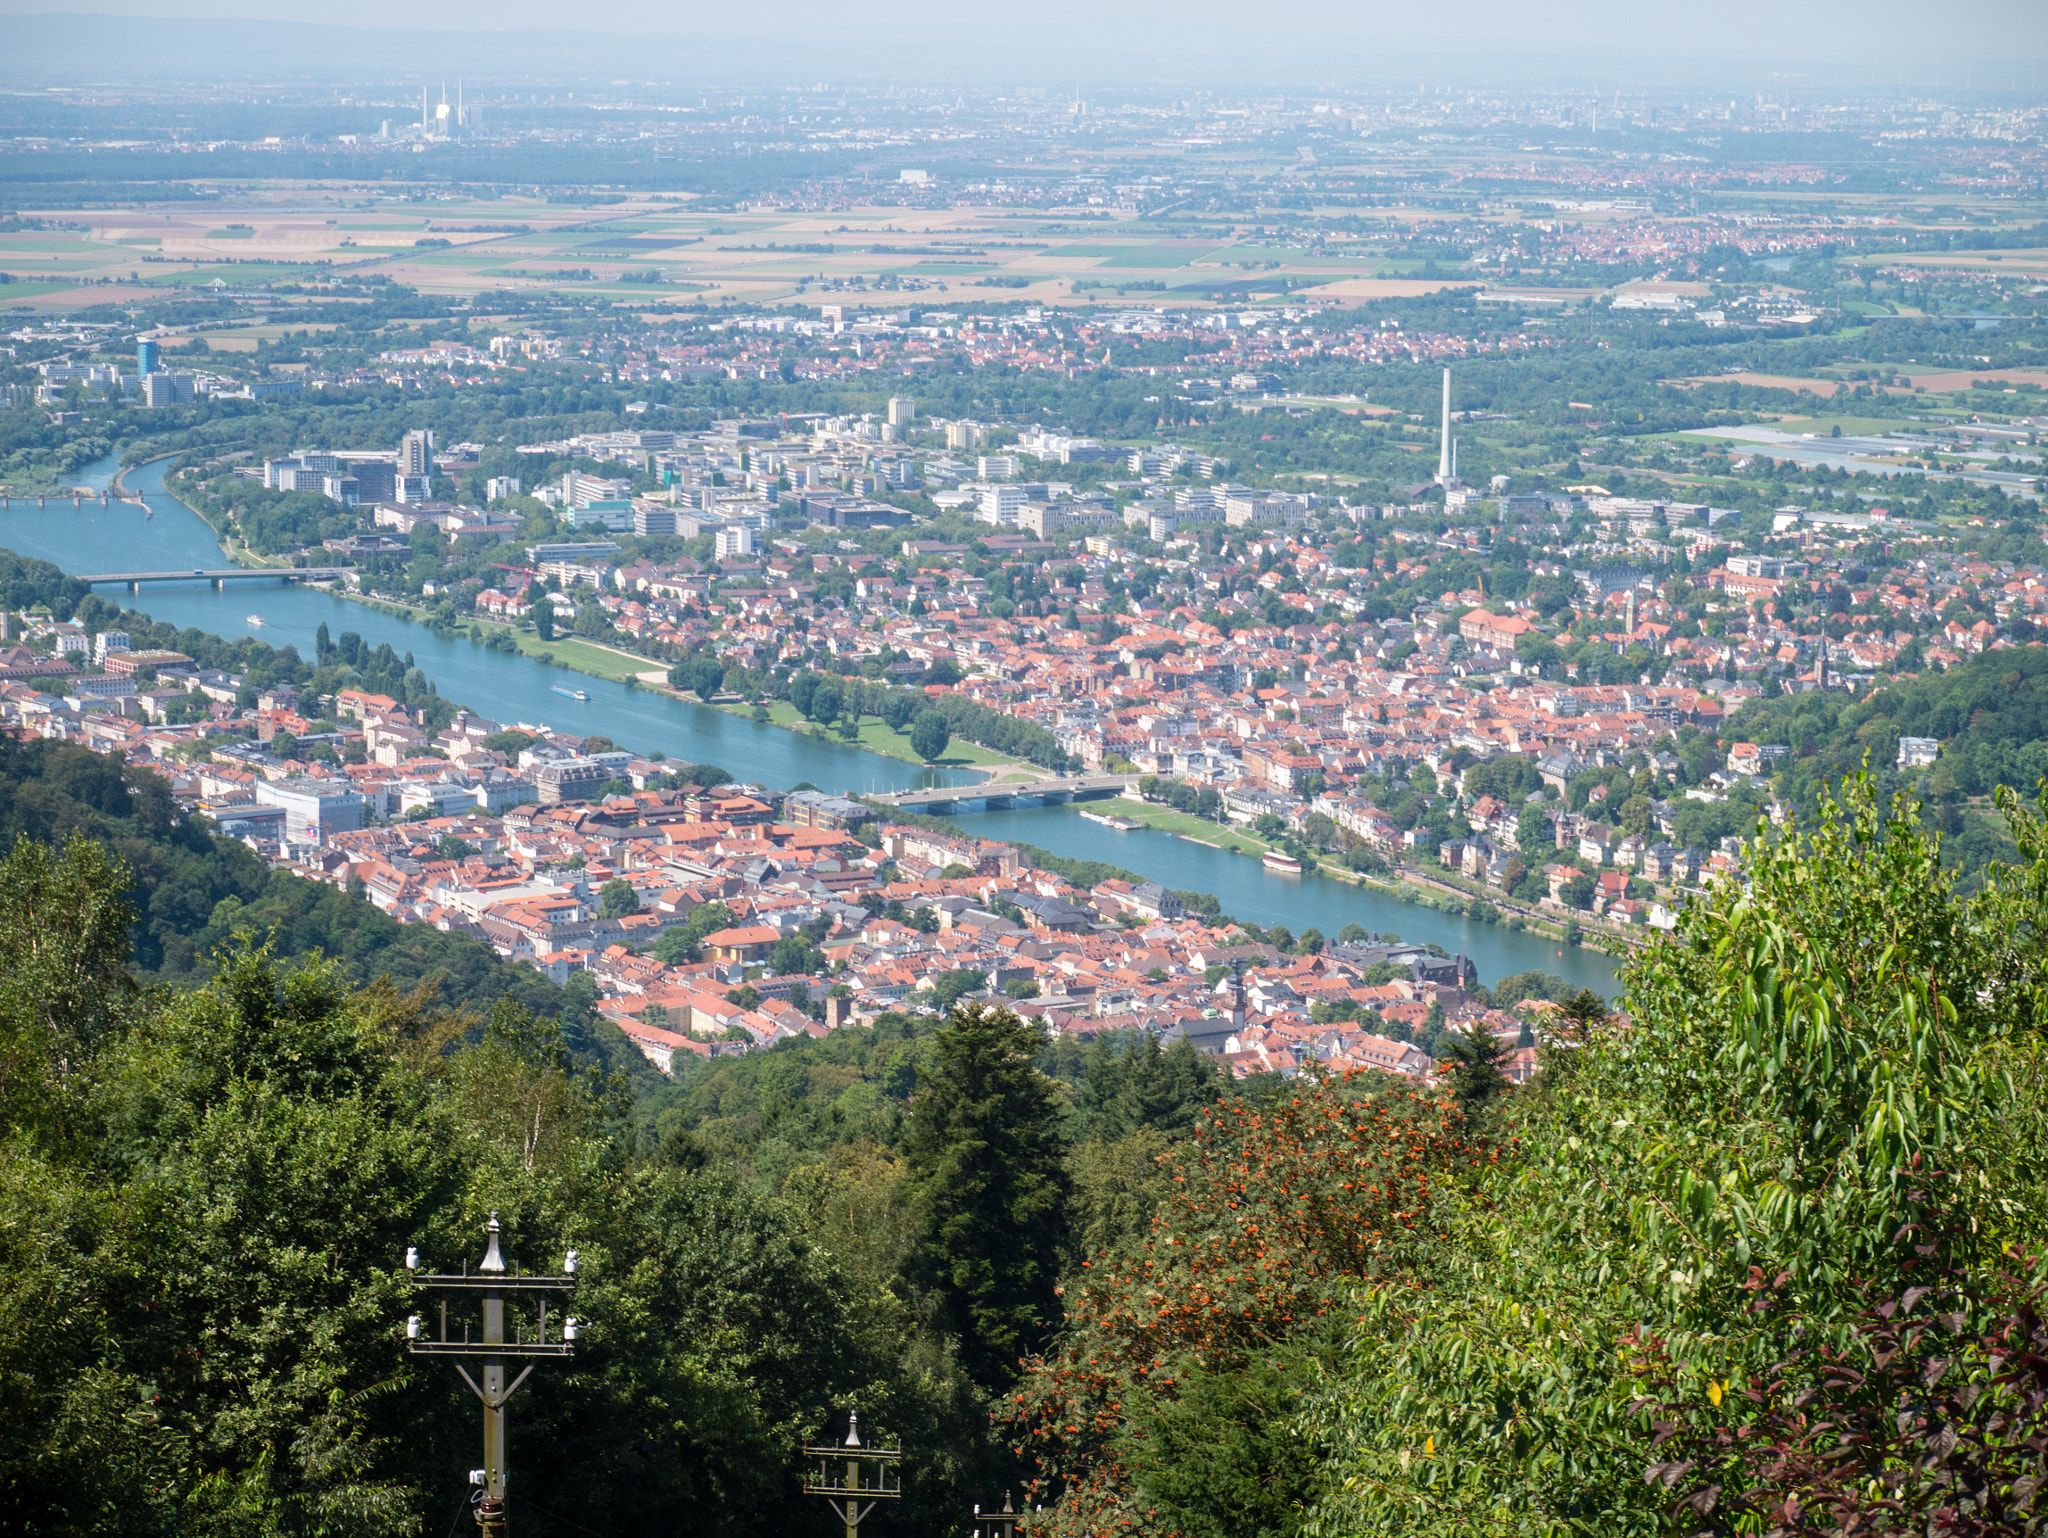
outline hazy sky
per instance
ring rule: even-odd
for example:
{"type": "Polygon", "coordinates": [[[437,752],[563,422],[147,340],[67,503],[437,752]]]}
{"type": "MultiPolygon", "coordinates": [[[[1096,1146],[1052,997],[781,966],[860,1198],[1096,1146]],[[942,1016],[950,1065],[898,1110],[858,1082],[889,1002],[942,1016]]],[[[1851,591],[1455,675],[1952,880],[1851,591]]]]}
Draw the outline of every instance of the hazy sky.
{"type": "Polygon", "coordinates": [[[1028,6],[979,0],[893,0],[849,6],[844,0],[759,0],[743,6],[694,0],[608,0],[602,5],[565,6],[555,0],[220,0],[0,0],[0,13],[134,14],[161,18],[240,17],[363,27],[497,31],[534,28],[624,33],[761,32],[796,29],[964,32],[1067,29],[1088,28],[1152,32],[1160,43],[1196,40],[1204,28],[1270,36],[1285,27],[1310,48],[1318,37],[1412,39],[1480,48],[1508,39],[1597,46],[1625,52],[1697,46],[1767,52],[1773,47],[1834,46],[1845,53],[1977,49],[1989,60],[2048,51],[2048,7],[2039,0],[1952,0],[1935,7],[1913,0],[1630,0],[1465,0],[1450,6],[1411,0],[1260,0],[1036,0],[1028,6]]]}
{"type": "MultiPolygon", "coordinates": [[[[764,76],[783,77],[778,61],[815,68],[840,47],[871,71],[877,55],[902,57],[908,74],[937,56],[960,61],[963,83],[1002,83],[1032,59],[1126,50],[1156,59],[1260,54],[1314,72],[1318,61],[1397,73],[1406,59],[1466,60],[1474,70],[1561,68],[1576,73],[1597,62],[1640,61],[1645,73],[1696,70],[1701,60],[1736,59],[1765,72],[1833,74],[1844,67],[1945,72],[1945,85],[1967,70],[1974,84],[2028,87],[2048,55],[2048,0],[1761,0],[1464,0],[1456,6],[1417,0],[1039,0],[1028,5],[972,0],[756,0],[744,5],[702,0],[608,0],[602,5],[565,6],[553,0],[167,0],[0,0],[0,36],[38,14],[214,18],[499,36],[535,29],[571,32],[583,47],[604,53],[606,36],[751,40],[764,76]]],[[[631,48],[617,55],[620,74],[635,72],[631,48]]]]}

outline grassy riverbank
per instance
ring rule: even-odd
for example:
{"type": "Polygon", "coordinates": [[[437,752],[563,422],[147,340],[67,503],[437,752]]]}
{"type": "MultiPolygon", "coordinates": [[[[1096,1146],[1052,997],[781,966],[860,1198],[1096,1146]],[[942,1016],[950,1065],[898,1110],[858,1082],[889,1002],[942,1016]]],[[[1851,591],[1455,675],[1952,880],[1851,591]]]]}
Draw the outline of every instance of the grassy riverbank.
{"type": "Polygon", "coordinates": [[[495,631],[487,630],[486,635],[509,636],[523,655],[613,682],[623,682],[657,668],[658,664],[649,659],[610,648],[581,637],[559,635],[548,641],[541,641],[538,635],[499,628],[495,631]]]}
{"type": "Polygon", "coordinates": [[[1272,846],[1241,830],[1154,803],[1118,797],[1108,800],[1082,802],[1087,810],[1123,817],[1149,828],[1170,833],[1231,852],[1259,858],[1272,846]]]}
{"type": "MultiPolygon", "coordinates": [[[[1040,771],[1023,762],[956,738],[949,742],[944,755],[934,762],[934,767],[984,770],[993,778],[1008,778],[1011,772],[1030,771],[1034,778],[1040,771]]],[[[863,717],[856,736],[848,744],[899,761],[923,766],[926,762],[912,750],[908,734],[896,732],[878,717],[863,717]]],[[[769,723],[789,730],[817,734],[822,731],[786,701],[767,701],[769,723]]],[[[751,718],[755,707],[742,703],[726,703],[714,707],[731,714],[751,718]]],[[[825,730],[821,733],[829,740],[847,741],[834,731],[825,730]]]]}
{"type": "MultiPolygon", "coordinates": [[[[643,686],[695,704],[694,696],[678,693],[649,675],[667,676],[659,661],[566,633],[544,641],[534,632],[500,625],[482,627],[484,639],[509,639],[521,655],[611,682],[639,681],[643,686]]],[[[1028,763],[955,738],[934,767],[981,770],[995,780],[1037,778],[1045,772],[1028,763]]],[[[864,717],[850,745],[897,761],[923,766],[926,762],[912,750],[908,734],[894,731],[878,717],[864,717]]],[[[835,731],[825,731],[808,721],[787,700],[767,703],[769,723],[784,729],[845,742],[835,731]]],[[[378,596],[344,592],[342,597],[394,616],[424,623],[432,611],[378,596]]],[[[729,714],[751,719],[754,707],[744,703],[724,703],[713,706],[729,714]]]]}
{"type": "MultiPolygon", "coordinates": [[[[1480,885],[1434,872],[1400,869],[1389,875],[1375,876],[1351,870],[1319,854],[1316,874],[1412,904],[1437,908],[1445,897],[1464,902],[1474,899],[1488,902],[1506,918],[1520,918],[1525,933],[1548,940],[1561,941],[1566,917],[1520,905],[1480,885]]],[[[1123,817],[1150,829],[1166,832],[1230,852],[1258,858],[1279,846],[1237,826],[1224,825],[1155,803],[1121,797],[1087,804],[1089,809],[1123,817]]],[[[1645,938],[1616,930],[1588,914],[1568,916],[1578,919],[1590,943],[1586,948],[1607,953],[1626,951],[1645,938]]]]}

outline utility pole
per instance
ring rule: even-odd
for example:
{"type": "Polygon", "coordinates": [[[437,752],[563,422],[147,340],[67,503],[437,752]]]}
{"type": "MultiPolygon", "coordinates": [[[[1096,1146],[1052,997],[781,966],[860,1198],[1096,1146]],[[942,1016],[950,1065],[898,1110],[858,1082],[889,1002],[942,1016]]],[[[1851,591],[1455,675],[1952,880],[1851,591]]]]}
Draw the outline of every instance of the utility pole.
{"type": "Polygon", "coordinates": [[[972,1538],[1018,1538],[1018,1524],[1022,1521],[1024,1514],[1013,1510],[1010,1492],[1006,1490],[1003,1512],[984,1514],[978,1503],[974,1508],[975,1525],[972,1538]]]}
{"type": "Polygon", "coordinates": [[[900,1444],[892,1448],[864,1448],[859,1438],[857,1413],[849,1412],[849,1430],[843,1445],[805,1445],[802,1450],[808,1460],[817,1459],[814,1469],[807,1469],[803,1484],[804,1494],[824,1496],[845,1527],[845,1538],[859,1538],[859,1526],[879,1501],[900,1499],[900,1444]],[[863,1464],[874,1463],[873,1473],[864,1475],[863,1464]]]}
{"type": "Polygon", "coordinates": [[[489,1218],[487,1253],[472,1275],[465,1259],[461,1273],[419,1275],[417,1249],[407,1249],[405,1265],[423,1291],[478,1295],[481,1304],[480,1337],[472,1342],[469,1323],[464,1321],[460,1339],[450,1338],[447,1299],[440,1300],[438,1338],[426,1338],[420,1314],[410,1315],[406,1327],[409,1354],[481,1360],[481,1386],[459,1359],[453,1365],[483,1406],[484,1467],[471,1471],[470,1482],[481,1492],[473,1498],[482,1538],[506,1538],[506,1404],[538,1364],[531,1359],[509,1386],[506,1381],[509,1360],[573,1357],[579,1322],[573,1314],[562,1317],[557,1340],[548,1339],[548,1296],[574,1291],[577,1251],[566,1252],[562,1275],[525,1277],[514,1267],[510,1274],[499,1249],[500,1225],[495,1210],[489,1218]],[[531,1294],[539,1306],[532,1336],[527,1337],[525,1321],[517,1317],[519,1296],[531,1294]],[[506,1294],[514,1295],[514,1330],[510,1340],[506,1333],[506,1294]]]}

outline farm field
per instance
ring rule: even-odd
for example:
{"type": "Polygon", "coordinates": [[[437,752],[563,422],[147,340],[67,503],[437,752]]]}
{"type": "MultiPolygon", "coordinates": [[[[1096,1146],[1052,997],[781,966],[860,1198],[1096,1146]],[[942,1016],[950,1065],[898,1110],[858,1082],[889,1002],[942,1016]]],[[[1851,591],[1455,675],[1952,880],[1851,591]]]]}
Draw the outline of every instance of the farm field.
{"type": "MultiPolygon", "coordinates": [[[[958,301],[985,291],[1006,301],[1047,302],[1120,289],[1172,304],[1245,303],[1311,287],[1336,300],[1412,296],[1472,283],[1471,278],[1380,274],[1368,258],[1287,247],[1180,238],[1140,219],[1106,219],[1078,232],[1071,217],[965,206],[906,217],[900,208],[852,208],[830,214],[695,212],[675,195],[651,195],[598,211],[516,196],[438,202],[430,210],[366,208],[358,191],[301,187],[220,199],[200,209],[149,206],[91,213],[89,228],[0,232],[0,271],[37,286],[36,299],[61,304],[75,288],[81,303],[106,298],[105,288],[138,283],[153,289],[202,290],[373,276],[447,295],[507,289],[621,296],[621,283],[635,299],[698,298],[745,303],[893,303],[901,293],[958,301]]],[[[52,209],[51,222],[83,223],[52,209]]]]}

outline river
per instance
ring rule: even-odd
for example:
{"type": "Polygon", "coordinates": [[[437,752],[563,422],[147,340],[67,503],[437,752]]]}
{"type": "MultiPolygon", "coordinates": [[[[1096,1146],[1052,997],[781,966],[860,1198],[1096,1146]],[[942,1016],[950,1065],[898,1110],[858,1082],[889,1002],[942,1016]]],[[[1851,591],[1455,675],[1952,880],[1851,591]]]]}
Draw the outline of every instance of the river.
{"type": "MultiPolygon", "coordinates": [[[[197,582],[150,585],[139,597],[109,588],[108,597],[165,621],[229,637],[254,633],[273,646],[293,645],[310,660],[319,624],[409,653],[445,696],[496,721],[542,723],[584,735],[600,733],[633,750],[720,766],[738,778],[784,788],[806,781],[834,792],[871,792],[978,781],[971,772],[927,770],[843,744],[814,739],[685,701],[489,650],[459,635],[439,638],[427,627],[312,588],[246,582],[219,591],[197,582]],[[587,703],[551,692],[558,685],[586,690],[587,703]],[[265,622],[252,631],[251,613],[265,622]]],[[[1351,923],[1471,957],[1484,981],[1535,968],[1611,994],[1616,988],[1611,960],[1599,953],[1443,914],[1323,876],[1289,877],[1267,872],[1259,862],[1150,829],[1120,834],[1087,820],[1072,806],[959,814],[957,823],[980,836],[1027,841],[1063,856],[1109,861],[1178,889],[1214,893],[1226,913],[1262,926],[1313,927],[1332,937],[1351,923]]],[[[224,564],[217,540],[205,522],[162,489],[165,461],[131,472],[126,481],[155,514],[148,519],[132,504],[13,503],[0,513],[0,544],[74,572],[214,568],[224,564]]],[[[75,484],[103,488],[119,467],[111,457],[80,472],[75,484]]]]}

